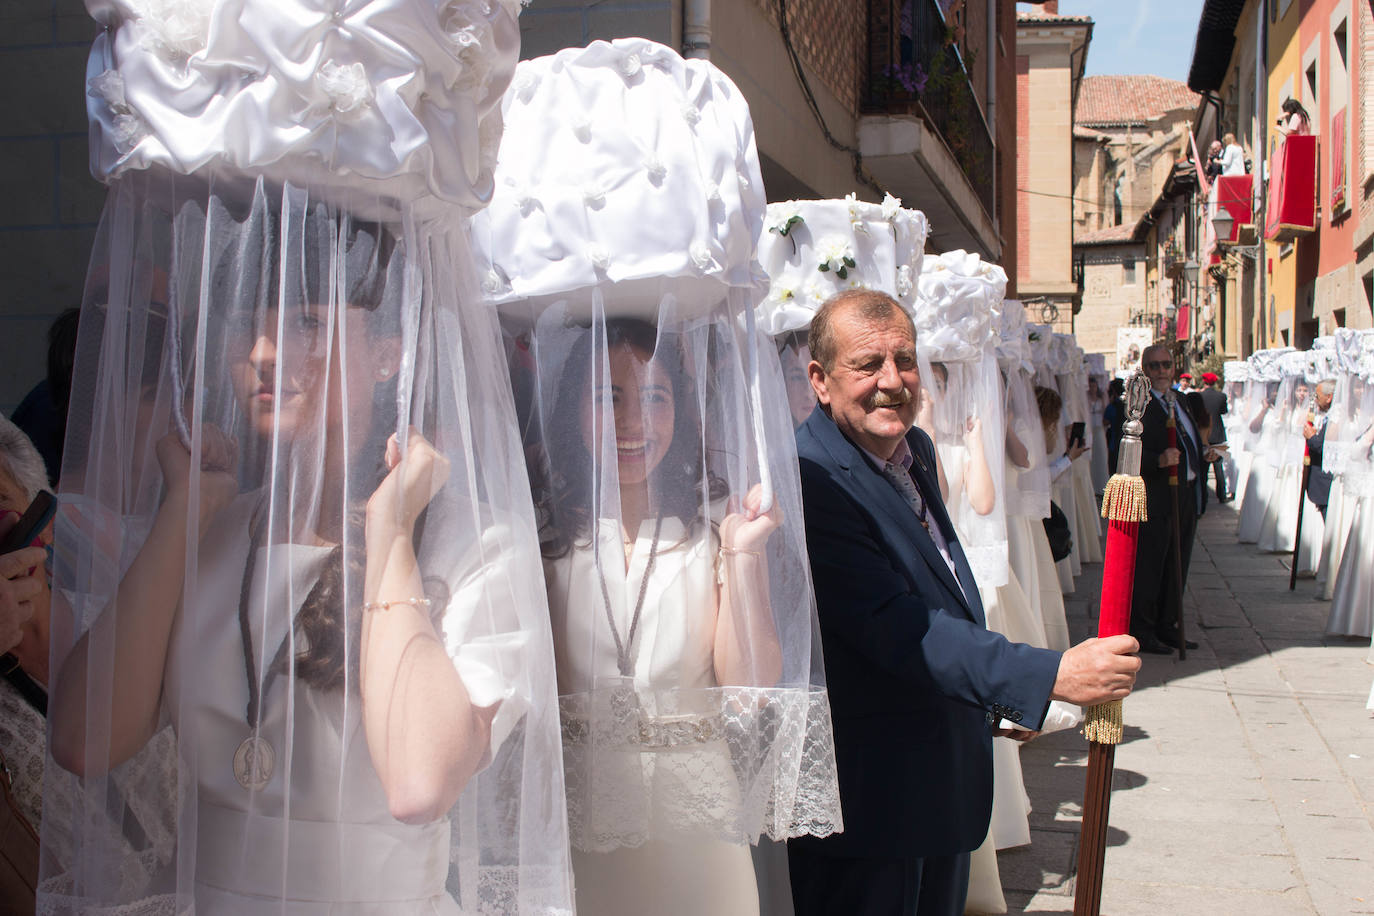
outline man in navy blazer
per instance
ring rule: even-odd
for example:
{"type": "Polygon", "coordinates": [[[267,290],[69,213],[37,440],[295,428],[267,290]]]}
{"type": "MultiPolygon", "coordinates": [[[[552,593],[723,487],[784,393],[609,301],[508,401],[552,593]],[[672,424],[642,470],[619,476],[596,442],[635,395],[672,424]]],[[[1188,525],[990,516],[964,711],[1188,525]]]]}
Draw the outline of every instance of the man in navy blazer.
{"type": "Polygon", "coordinates": [[[962,914],[967,889],[969,854],[987,834],[992,802],[992,739],[1004,719],[1021,726],[1020,736],[1035,734],[1052,698],[1089,706],[1128,695],[1140,663],[1131,636],[1086,641],[1062,654],[1017,644],[987,630],[973,575],[940,498],[933,443],[914,424],[920,384],[912,321],[894,300],[881,293],[852,289],[829,300],[812,320],[809,375],[820,405],[797,431],[805,520],[833,718],[844,831],[823,839],[805,837],[788,842],[795,913],[810,914],[962,914]]]}

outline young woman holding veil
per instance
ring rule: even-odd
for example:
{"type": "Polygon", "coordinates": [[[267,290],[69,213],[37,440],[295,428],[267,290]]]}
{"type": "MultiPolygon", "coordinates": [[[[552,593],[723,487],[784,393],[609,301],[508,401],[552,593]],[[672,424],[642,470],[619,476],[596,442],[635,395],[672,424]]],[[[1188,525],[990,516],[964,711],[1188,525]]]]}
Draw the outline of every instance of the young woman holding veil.
{"type": "Polygon", "coordinates": [[[747,109],[735,86],[705,61],[686,61],[660,44],[634,39],[592,45],[521,63],[503,108],[506,121],[494,205],[474,224],[474,239],[488,263],[485,290],[519,338],[527,334],[535,379],[528,449],[542,530],[547,590],[554,629],[578,909],[592,914],[747,914],[760,908],[749,843],[840,828],[832,744],[805,550],[792,424],[773,344],[752,326],[752,308],[763,286],[754,248],[763,223],[762,187],[747,109]]]}
{"type": "Polygon", "coordinates": [[[120,3],[101,6],[103,32],[91,57],[94,162],[111,186],[85,300],[64,483],[57,585],[67,613],[54,649],[51,749],[78,801],[66,823],[44,826],[43,911],[171,913],[555,913],[571,911],[549,633],[538,577],[537,541],[496,324],[478,304],[464,220],[489,198],[499,95],[513,68],[519,38],[512,3],[444,12],[429,2],[375,2],[343,14],[308,3],[226,3],[153,20],[120,3]],[[153,799],[166,809],[167,831],[143,836],[125,813],[153,799]],[[171,733],[176,754],[157,756],[149,739],[171,733]],[[253,81],[239,78],[243,60],[256,61],[253,81]]]}

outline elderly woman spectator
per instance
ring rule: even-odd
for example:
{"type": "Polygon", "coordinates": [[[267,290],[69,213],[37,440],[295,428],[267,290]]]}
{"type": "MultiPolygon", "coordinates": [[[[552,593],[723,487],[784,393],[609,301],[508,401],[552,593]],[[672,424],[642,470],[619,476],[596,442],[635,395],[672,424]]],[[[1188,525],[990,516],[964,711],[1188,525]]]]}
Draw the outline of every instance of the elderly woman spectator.
{"type": "MultiPolygon", "coordinates": [[[[40,821],[48,667],[48,635],[50,592],[43,549],[28,547],[0,557],[0,628],[1,645],[7,650],[0,661],[0,750],[12,775],[14,792],[24,816],[36,830],[40,821]]],[[[0,527],[7,532],[47,482],[44,461],[28,437],[8,420],[0,416],[0,513],[6,516],[0,527]]],[[[51,543],[51,525],[39,537],[45,546],[51,543]]]]}

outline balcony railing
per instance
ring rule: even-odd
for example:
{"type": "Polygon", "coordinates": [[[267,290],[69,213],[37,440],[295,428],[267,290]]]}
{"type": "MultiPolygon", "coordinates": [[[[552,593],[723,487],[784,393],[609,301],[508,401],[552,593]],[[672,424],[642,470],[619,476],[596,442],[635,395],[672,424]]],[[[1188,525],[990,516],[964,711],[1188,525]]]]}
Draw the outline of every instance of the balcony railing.
{"type": "Polygon", "coordinates": [[[869,56],[863,111],[869,114],[910,115],[920,118],[943,139],[989,216],[995,215],[994,178],[995,147],[989,128],[974,93],[966,65],[937,0],[868,0],[869,56]]]}

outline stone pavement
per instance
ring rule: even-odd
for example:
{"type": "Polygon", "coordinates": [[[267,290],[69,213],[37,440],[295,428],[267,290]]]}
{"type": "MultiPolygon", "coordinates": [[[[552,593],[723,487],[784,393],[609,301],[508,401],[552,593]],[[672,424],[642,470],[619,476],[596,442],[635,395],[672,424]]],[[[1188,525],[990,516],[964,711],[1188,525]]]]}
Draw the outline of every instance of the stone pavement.
{"type": "MultiPolygon", "coordinates": [[[[1374,667],[1366,662],[1370,643],[1322,636],[1329,603],[1316,600],[1313,579],[1300,580],[1291,594],[1281,558],[1235,542],[1236,511],[1213,503],[1200,523],[1188,588],[1188,636],[1201,643],[1185,660],[1148,654],[1135,693],[1125,702],[1126,740],[1117,750],[1101,912],[1115,916],[1170,914],[1374,914],[1374,718],[1366,708],[1374,667]]],[[[1079,732],[1042,737],[1023,748],[1023,771],[1032,806],[1032,846],[999,853],[1000,868],[1010,912],[1072,913],[1087,745],[1079,732]]],[[[1066,609],[1075,641],[1095,634],[1101,566],[1087,567],[1066,609]]]]}

